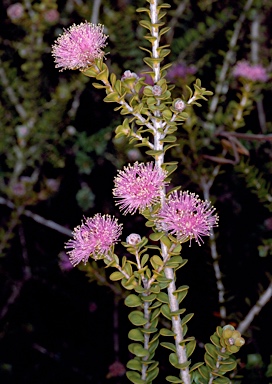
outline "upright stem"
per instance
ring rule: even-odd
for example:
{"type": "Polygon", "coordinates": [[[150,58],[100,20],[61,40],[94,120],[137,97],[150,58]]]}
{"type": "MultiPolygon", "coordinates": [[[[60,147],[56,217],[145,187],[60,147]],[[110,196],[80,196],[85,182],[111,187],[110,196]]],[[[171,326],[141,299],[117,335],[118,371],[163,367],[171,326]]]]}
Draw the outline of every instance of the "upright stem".
{"type": "MultiPolygon", "coordinates": [[[[185,348],[180,343],[184,340],[180,316],[172,316],[172,324],[173,332],[175,332],[175,339],[176,351],[179,363],[182,364],[187,362],[187,357],[185,348]]],[[[157,25],[158,21],[158,0],[150,0],[150,13],[152,26],[151,35],[155,38],[152,44],[152,52],[153,58],[159,58],[159,54],[158,50],[159,46],[159,31],[157,25]]],[[[173,293],[176,289],[174,272],[172,268],[165,268],[165,276],[171,281],[168,287],[168,294],[171,313],[179,309],[179,304],[177,298],[173,293]]],[[[162,122],[155,118],[160,116],[160,112],[156,111],[153,121],[154,129],[154,149],[161,151],[163,150],[162,134],[159,132],[159,128],[162,128],[162,122]]],[[[190,384],[191,381],[188,367],[179,371],[184,384],[190,384]]],[[[155,85],[160,80],[160,63],[156,62],[153,66],[154,78],[155,85]]],[[[161,246],[162,256],[164,260],[168,257],[168,251],[166,246],[161,241],[161,246]]],[[[164,153],[158,155],[156,159],[156,165],[161,166],[164,161],[164,153]]],[[[166,192],[164,188],[161,192],[161,205],[164,204],[166,192]]],[[[157,106],[160,103],[158,99],[157,106]]]]}
{"type": "Polygon", "coordinates": [[[243,11],[240,16],[236,23],[231,40],[230,39],[229,49],[226,55],[222,66],[217,85],[215,89],[215,93],[211,101],[209,111],[207,118],[206,128],[211,129],[212,127],[208,122],[212,121],[221,97],[223,93],[227,93],[229,85],[226,79],[227,73],[231,64],[233,63],[235,56],[235,49],[243,22],[245,21],[246,13],[250,8],[252,6],[253,0],[248,0],[245,5],[243,11]]]}
{"type": "MultiPolygon", "coordinates": [[[[218,293],[218,298],[220,315],[221,319],[221,326],[225,325],[225,321],[227,314],[225,304],[225,288],[223,282],[223,278],[219,263],[219,257],[216,244],[214,232],[211,227],[210,238],[210,244],[211,254],[213,261],[213,266],[216,280],[216,284],[218,293]]],[[[215,178],[219,172],[221,166],[217,166],[214,170],[212,176],[209,181],[201,180],[200,185],[202,189],[205,200],[210,201],[210,189],[213,184],[215,178]]]]}

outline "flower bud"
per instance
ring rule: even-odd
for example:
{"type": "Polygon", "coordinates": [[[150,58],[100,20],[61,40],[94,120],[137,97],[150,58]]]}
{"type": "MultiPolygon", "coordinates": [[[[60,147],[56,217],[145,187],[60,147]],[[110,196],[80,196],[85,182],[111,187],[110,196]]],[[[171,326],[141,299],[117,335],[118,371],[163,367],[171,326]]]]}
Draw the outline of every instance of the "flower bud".
{"type": "Polygon", "coordinates": [[[129,79],[134,78],[136,80],[140,79],[139,78],[137,74],[133,72],[129,71],[131,70],[126,70],[123,74],[121,78],[121,80],[129,79]]]}
{"type": "Polygon", "coordinates": [[[179,99],[177,99],[174,101],[174,105],[173,105],[175,109],[179,112],[182,112],[185,108],[186,106],[183,100],[179,99]]]}
{"type": "Polygon", "coordinates": [[[139,234],[134,233],[130,234],[126,239],[126,242],[131,245],[137,245],[141,240],[141,236],[139,234]]]}
{"type": "Polygon", "coordinates": [[[159,86],[158,85],[154,85],[152,88],[152,89],[154,96],[161,96],[162,92],[162,88],[159,86]]]}
{"type": "Polygon", "coordinates": [[[23,15],[24,11],[24,9],[23,5],[18,2],[11,5],[7,8],[7,14],[9,18],[13,21],[19,20],[23,15]]]}

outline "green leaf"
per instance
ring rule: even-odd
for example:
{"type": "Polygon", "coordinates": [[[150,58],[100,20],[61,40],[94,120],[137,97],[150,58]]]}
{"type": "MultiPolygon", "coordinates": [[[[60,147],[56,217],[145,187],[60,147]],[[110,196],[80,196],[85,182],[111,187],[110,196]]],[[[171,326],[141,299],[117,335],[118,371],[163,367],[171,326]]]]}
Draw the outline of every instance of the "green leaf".
{"type": "Polygon", "coordinates": [[[213,384],[229,384],[232,382],[227,378],[223,377],[220,377],[216,378],[214,381],[213,379],[213,384]]]}
{"type": "Polygon", "coordinates": [[[149,320],[145,319],[143,313],[139,311],[132,311],[129,315],[128,317],[132,324],[136,326],[140,326],[145,325],[148,321],[149,320]]]}
{"type": "Polygon", "coordinates": [[[158,329],[154,327],[150,327],[148,328],[141,328],[141,330],[143,334],[148,334],[155,333],[159,330],[158,329]]]}
{"type": "Polygon", "coordinates": [[[92,77],[96,77],[98,73],[94,66],[92,66],[87,69],[88,70],[82,71],[82,74],[86,75],[84,76],[92,77]]]}
{"type": "Polygon", "coordinates": [[[139,23],[141,26],[151,31],[152,27],[152,25],[150,21],[144,20],[140,20],[139,23]]]}
{"type": "Polygon", "coordinates": [[[149,343],[149,351],[150,355],[152,355],[158,346],[159,344],[159,339],[158,341],[159,334],[155,334],[155,335],[149,343]]]}
{"type": "Polygon", "coordinates": [[[131,382],[135,384],[146,384],[146,382],[142,380],[140,374],[138,372],[128,371],[127,370],[126,375],[131,382]]]}
{"type": "Polygon", "coordinates": [[[156,301],[148,308],[151,310],[152,310],[159,307],[159,305],[160,307],[162,303],[160,301],[156,301]]]}
{"type": "Polygon", "coordinates": [[[154,232],[156,233],[151,233],[149,236],[149,238],[153,241],[157,241],[161,239],[164,235],[164,233],[162,232],[154,232]]]}
{"type": "Polygon", "coordinates": [[[210,376],[210,370],[204,365],[202,365],[198,367],[198,370],[201,375],[204,379],[209,380],[210,376]]]}
{"type": "Polygon", "coordinates": [[[190,357],[194,351],[196,346],[196,342],[197,341],[194,340],[190,341],[190,342],[186,344],[186,351],[187,357],[190,357]]]}
{"type": "Polygon", "coordinates": [[[177,355],[175,354],[177,353],[171,353],[169,356],[169,360],[172,365],[177,368],[178,363],[179,364],[177,355]]]}
{"type": "Polygon", "coordinates": [[[99,73],[96,77],[97,80],[106,81],[108,80],[109,72],[108,68],[106,67],[104,70],[99,73]]]}
{"type": "Polygon", "coordinates": [[[178,316],[184,313],[186,310],[185,308],[182,308],[176,311],[171,312],[171,316],[178,316]]]}
{"type": "Polygon", "coordinates": [[[137,293],[141,293],[145,292],[145,290],[142,286],[138,285],[134,288],[137,293]]]}
{"type": "Polygon", "coordinates": [[[93,87],[97,89],[101,89],[105,88],[105,86],[99,83],[92,83],[93,87]]]}
{"type": "Polygon", "coordinates": [[[159,256],[155,255],[151,257],[151,264],[152,262],[155,263],[157,265],[162,266],[164,264],[163,261],[159,256]]]}
{"type": "MultiPolygon", "coordinates": [[[[146,154],[155,158],[156,158],[164,153],[164,151],[158,150],[150,150],[146,151],[146,154]]],[[[154,226],[154,221],[153,224],[154,226]]],[[[147,227],[147,222],[146,225],[147,227]]]]}
{"type": "Polygon", "coordinates": [[[161,238],[161,242],[169,249],[170,248],[172,244],[168,237],[165,235],[161,238]]]}
{"type": "Polygon", "coordinates": [[[179,369],[183,369],[187,368],[190,364],[191,362],[190,360],[185,362],[185,363],[180,364],[178,361],[178,357],[177,357],[176,353],[171,353],[169,356],[169,360],[172,365],[176,368],[179,369]]]}
{"type": "Polygon", "coordinates": [[[172,320],[172,318],[169,306],[167,304],[163,304],[161,307],[161,312],[168,320],[172,320]]]}
{"type": "Polygon", "coordinates": [[[169,300],[168,295],[164,292],[160,292],[157,296],[157,300],[158,300],[164,303],[169,304],[169,300]]]}
{"type": "Polygon", "coordinates": [[[153,284],[150,289],[150,292],[155,293],[156,293],[156,294],[160,292],[160,288],[158,284],[153,284]]]}
{"type": "Polygon", "coordinates": [[[204,362],[197,362],[199,363],[195,363],[190,369],[190,373],[198,368],[204,364],[204,362]]]}
{"type": "Polygon", "coordinates": [[[181,321],[182,326],[183,325],[187,323],[194,315],[194,313],[190,313],[185,316],[184,317],[181,321]]]}
{"type": "Polygon", "coordinates": [[[155,368],[150,371],[151,372],[147,371],[147,375],[146,382],[148,383],[152,383],[153,380],[157,377],[159,373],[159,370],[156,366],[155,368]]]}
{"type": "Polygon", "coordinates": [[[205,361],[208,366],[213,370],[216,368],[216,360],[213,359],[209,354],[205,353],[204,358],[205,361]]]}
{"type": "Polygon", "coordinates": [[[115,281],[121,280],[124,276],[123,273],[119,272],[120,271],[116,271],[114,272],[109,276],[110,280],[115,281]]]}
{"type": "Polygon", "coordinates": [[[160,37],[161,36],[166,33],[172,28],[169,27],[165,27],[161,29],[159,33],[160,37]]]}
{"type": "Polygon", "coordinates": [[[144,254],[142,258],[141,259],[141,266],[144,267],[144,266],[148,260],[149,259],[149,255],[148,254],[144,254]]]}
{"type": "Polygon", "coordinates": [[[217,335],[217,334],[214,333],[210,338],[210,339],[215,346],[219,348],[221,348],[220,339],[217,335]]]}
{"type": "Polygon", "coordinates": [[[145,12],[150,13],[150,10],[146,8],[142,7],[139,8],[138,9],[137,7],[136,12],[145,12]]]}
{"type": "Polygon", "coordinates": [[[210,356],[216,360],[217,360],[218,356],[218,352],[217,348],[212,344],[208,343],[206,345],[205,343],[205,348],[207,352],[210,356]]]}
{"type": "Polygon", "coordinates": [[[221,364],[219,369],[218,372],[218,373],[222,374],[226,374],[224,373],[231,371],[235,369],[237,365],[237,362],[235,361],[233,361],[227,364],[221,364]]]}
{"type": "Polygon", "coordinates": [[[175,333],[172,331],[166,328],[162,328],[160,331],[160,334],[163,336],[175,336],[175,333]]]}
{"type": "Polygon", "coordinates": [[[131,343],[133,344],[129,344],[128,349],[129,351],[138,357],[144,357],[149,355],[148,349],[147,351],[141,344],[137,343],[131,343]]]}
{"type": "Polygon", "coordinates": [[[171,350],[172,351],[176,353],[176,348],[174,344],[173,343],[165,342],[161,342],[160,345],[166,348],[171,350]]]}
{"type": "Polygon", "coordinates": [[[155,294],[150,294],[146,296],[144,295],[142,295],[141,298],[144,302],[151,302],[155,300],[157,295],[155,294]]]}
{"type": "Polygon", "coordinates": [[[189,287],[188,285],[183,285],[181,286],[173,292],[173,294],[184,291],[185,289],[186,291],[190,288],[189,287]]]}
{"type": "Polygon", "coordinates": [[[167,376],[166,379],[168,382],[179,384],[182,384],[183,382],[181,379],[175,376],[167,376]]]}
{"type": "Polygon", "coordinates": [[[137,328],[133,329],[131,329],[128,334],[129,339],[130,339],[134,341],[139,341],[143,342],[144,340],[144,336],[141,331],[137,328]]]}
{"type": "Polygon", "coordinates": [[[160,312],[160,308],[157,308],[152,312],[151,317],[151,322],[152,322],[159,316],[160,312]]]}
{"type": "Polygon", "coordinates": [[[112,92],[103,99],[104,102],[118,102],[119,100],[119,96],[117,92],[112,92]]]}
{"type": "Polygon", "coordinates": [[[134,370],[136,370],[141,372],[142,368],[142,365],[140,361],[136,359],[132,359],[130,360],[129,360],[127,364],[127,368],[134,370]]]}
{"type": "Polygon", "coordinates": [[[126,306],[131,307],[136,307],[141,305],[142,303],[141,299],[139,298],[140,297],[134,294],[131,294],[127,296],[124,303],[125,303],[126,306]]]}
{"type": "Polygon", "coordinates": [[[180,256],[172,256],[169,260],[168,262],[167,260],[166,266],[167,266],[171,268],[177,268],[183,265],[184,265],[184,261],[182,257],[180,256]]]}

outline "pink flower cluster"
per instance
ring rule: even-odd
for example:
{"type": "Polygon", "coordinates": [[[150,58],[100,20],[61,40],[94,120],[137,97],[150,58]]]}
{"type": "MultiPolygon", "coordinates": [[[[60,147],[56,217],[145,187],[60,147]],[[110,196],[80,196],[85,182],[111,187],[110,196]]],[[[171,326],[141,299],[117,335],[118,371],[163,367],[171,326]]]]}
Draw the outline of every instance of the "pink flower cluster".
{"type": "Polygon", "coordinates": [[[141,211],[155,203],[159,200],[161,190],[165,184],[164,180],[166,176],[166,172],[152,163],[147,163],[147,164],[135,162],[132,166],[128,165],[123,171],[119,171],[118,176],[114,178],[115,187],[113,190],[113,194],[118,200],[116,204],[120,206],[120,210],[125,214],[129,213],[134,214],[138,209],[141,211]]]}
{"type": "Polygon", "coordinates": [[[180,78],[185,78],[189,75],[197,73],[196,72],[196,67],[192,66],[193,65],[188,66],[182,63],[177,63],[170,68],[167,73],[167,79],[172,82],[180,78]]]}
{"type": "Polygon", "coordinates": [[[209,236],[212,227],[217,226],[218,220],[217,214],[214,214],[215,208],[211,207],[210,202],[200,200],[196,194],[187,191],[181,192],[173,191],[168,197],[165,203],[155,216],[155,221],[157,230],[169,233],[177,237],[177,240],[182,243],[194,239],[200,245],[203,243],[202,236],[209,236]]]}
{"type": "Polygon", "coordinates": [[[104,54],[103,49],[106,45],[105,43],[107,36],[103,34],[103,25],[95,25],[87,22],[76,25],[74,24],[61,35],[58,38],[52,48],[52,54],[55,59],[56,68],[61,68],[60,71],[67,69],[73,69],[85,70],[93,64],[95,59],[103,58],[104,54]]]}
{"type": "Polygon", "coordinates": [[[24,11],[24,8],[22,4],[18,2],[11,5],[7,8],[7,14],[9,18],[13,21],[19,20],[23,15],[24,11]]]}
{"type": "Polygon", "coordinates": [[[108,215],[104,215],[96,214],[94,217],[85,219],[85,221],[79,226],[74,229],[73,234],[73,239],[71,239],[66,243],[65,248],[72,249],[66,253],[68,253],[70,261],[74,267],[82,261],[86,264],[89,257],[92,256],[96,259],[107,255],[111,248],[118,240],[122,231],[122,225],[118,224],[117,220],[108,215]]]}
{"type": "Polygon", "coordinates": [[[268,76],[265,68],[260,64],[252,65],[248,62],[244,60],[242,61],[237,62],[233,70],[233,76],[237,78],[240,77],[252,81],[266,82],[268,80],[268,76]]]}
{"type": "Polygon", "coordinates": [[[51,10],[47,10],[43,15],[44,20],[49,23],[56,23],[59,19],[60,16],[58,11],[55,9],[49,9],[51,10]]]}

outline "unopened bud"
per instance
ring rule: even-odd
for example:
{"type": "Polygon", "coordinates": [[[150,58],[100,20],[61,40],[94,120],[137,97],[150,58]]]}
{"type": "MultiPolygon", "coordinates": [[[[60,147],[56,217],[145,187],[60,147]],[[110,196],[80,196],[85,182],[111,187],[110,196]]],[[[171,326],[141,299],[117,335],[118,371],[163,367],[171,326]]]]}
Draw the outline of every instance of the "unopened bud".
{"type": "Polygon", "coordinates": [[[154,96],[161,96],[162,92],[162,88],[159,86],[158,85],[154,85],[152,88],[152,89],[154,96]]]}
{"type": "Polygon", "coordinates": [[[133,72],[129,71],[131,70],[126,70],[123,74],[121,78],[121,80],[123,80],[133,78],[136,80],[140,79],[139,78],[137,74],[133,72]]]}
{"type": "Polygon", "coordinates": [[[130,234],[126,239],[126,242],[131,245],[137,245],[141,240],[141,236],[139,234],[134,233],[130,234]]]}
{"type": "Polygon", "coordinates": [[[174,107],[178,112],[182,112],[185,108],[186,106],[183,100],[179,99],[177,99],[174,103],[174,107]]]}

